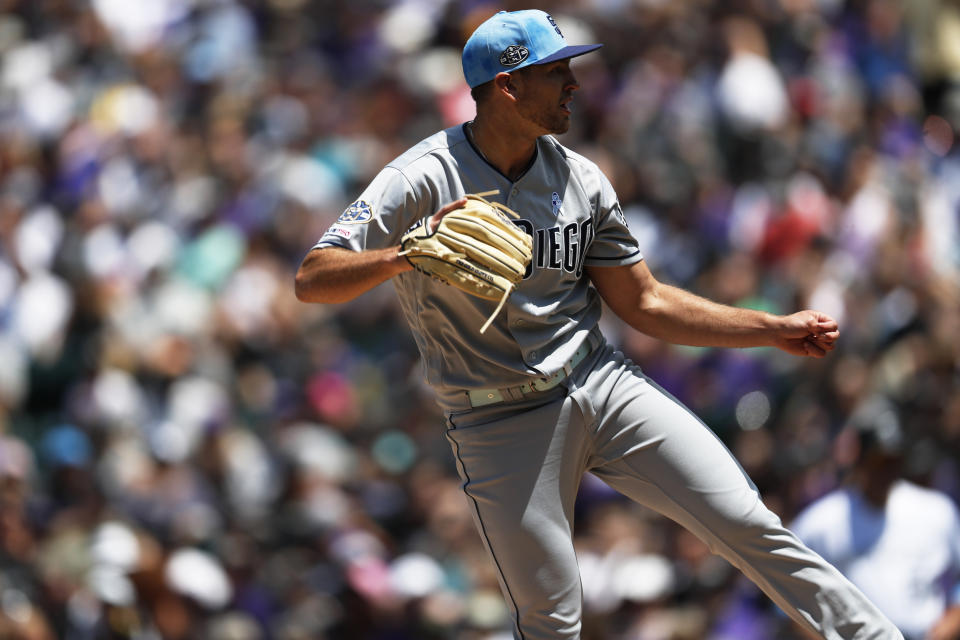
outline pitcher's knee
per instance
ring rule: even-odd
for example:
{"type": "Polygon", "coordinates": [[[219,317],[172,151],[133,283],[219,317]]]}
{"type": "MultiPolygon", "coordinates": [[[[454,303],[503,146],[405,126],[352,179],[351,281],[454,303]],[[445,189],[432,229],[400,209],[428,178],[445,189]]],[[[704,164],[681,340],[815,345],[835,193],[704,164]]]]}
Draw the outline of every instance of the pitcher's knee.
{"type": "Polygon", "coordinates": [[[775,513],[768,509],[756,493],[750,491],[750,495],[714,496],[710,517],[702,518],[700,523],[707,533],[707,544],[714,553],[719,553],[724,546],[739,547],[744,544],[762,540],[770,535],[786,533],[781,520],[775,513]]]}

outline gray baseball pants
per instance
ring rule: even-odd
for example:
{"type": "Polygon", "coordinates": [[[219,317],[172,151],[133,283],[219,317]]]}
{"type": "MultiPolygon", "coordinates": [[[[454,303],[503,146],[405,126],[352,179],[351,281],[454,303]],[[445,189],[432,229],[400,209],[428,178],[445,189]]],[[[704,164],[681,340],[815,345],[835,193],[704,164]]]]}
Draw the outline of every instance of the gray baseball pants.
{"type": "Polygon", "coordinates": [[[514,638],[525,640],[579,639],[582,603],[579,571],[572,542],[574,503],[583,472],[590,471],[622,494],[680,523],[750,578],[797,623],[829,640],[902,640],[902,635],[859,590],[781,524],[780,519],[763,505],[755,486],[722,442],[691,412],[645,376],[639,368],[607,345],[597,349],[556,389],[528,396],[521,401],[447,412],[447,434],[479,532],[498,570],[502,589],[513,616],[514,638]]]}

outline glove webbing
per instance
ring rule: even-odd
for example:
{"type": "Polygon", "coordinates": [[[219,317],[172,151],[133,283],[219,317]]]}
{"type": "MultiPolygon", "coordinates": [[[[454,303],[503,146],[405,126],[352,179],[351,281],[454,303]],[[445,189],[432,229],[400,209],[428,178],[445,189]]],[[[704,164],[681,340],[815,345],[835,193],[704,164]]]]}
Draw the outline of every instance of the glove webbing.
{"type": "MultiPolygon", "coordinates": [[[[519,215],[507,206],[497,202],[491,202],[484,197],[499,194],[499,189],[475,194],[469,194],[465,197],[481,200],[495,209],[518,220],[519,215]]],[[[503,308],[510,294],[516,286],[511,282],[504,292],[495,310],[480,329],[482,335],[503,308]]]]}
{"type": "MultiPolygon", "coordinates": [[[[494,196],[501,192],[498,188],[492,191],[484,191],[480,193],[467,194],[467,198],[472,198],[476,200],[481,200],[500,212],[508,215],[513,218],[521,217],[512,209],[506,205],[498,202],[491,202],[483,196],[494,196]]],[[[514,289],[515,285],[511,282],[504,291],[496,308],[487,320],[480,329],[480,333],[484,333],[503,308],[514,289]]]]}
{"type": "MultiPolygon", "coordinates": [[[[497,202],[492,202],[486,199],[487,196],[495,195],[499,193],[499,189],[473,194],[467,194],[465,197],[469,199],[480,200],[496,210],[513,218],[518,219],[519,215],[507,206],[497,202]]],[[[481,334],[485,333],[493,321],[503,308],[509,296],[515,288],[514,283],[509,283],[506,287],[497,306],[493,312],[485,322],[480,329],[481,334]]],[[[410,251],[402,251],[397,254],[402,257],[410,251]]],[[[424,221],[424,224],[429,225],[429,218],[424,221]]]]}

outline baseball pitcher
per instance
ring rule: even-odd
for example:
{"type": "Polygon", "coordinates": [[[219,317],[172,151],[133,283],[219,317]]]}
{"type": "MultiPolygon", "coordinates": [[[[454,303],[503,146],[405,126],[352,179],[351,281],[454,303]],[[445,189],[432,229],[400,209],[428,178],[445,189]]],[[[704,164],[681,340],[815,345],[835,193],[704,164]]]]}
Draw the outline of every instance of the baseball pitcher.
{"type": "Polygon", "coordinates": [[[903,639],[900,633],[846,578],[798,540],[762,502],[754,483],[709,428],[606,342],[598,327],[603,302],[634,329],[671,343],[725,347],[774,346],[796,356],[823,357],[839,336],[835,320],[812,309],[783,316],[719,305],[655,280],[626,225],[613,186],[593,162],[560,144],[554,136],[568,130],[573,94],[579,87],[569,61],[602,45],[568,45],[553,18],[540,10],[499,12],[477,28],[463,48],[463,70],[476,104],[476,118],[424,139],[385,167],[307,254],[296,276],[296,294],[304,302],[335,303],[349,300],[390,279],[425,363],[426,376],[446,417],[446,433],[479,531],[496,568],[518,640],[580,638],[581,588],[572,539],[574,502],[582,474],[588,470],[628,497],[682,524],[749,577],[804,629],[828,639],[903,639]]]}

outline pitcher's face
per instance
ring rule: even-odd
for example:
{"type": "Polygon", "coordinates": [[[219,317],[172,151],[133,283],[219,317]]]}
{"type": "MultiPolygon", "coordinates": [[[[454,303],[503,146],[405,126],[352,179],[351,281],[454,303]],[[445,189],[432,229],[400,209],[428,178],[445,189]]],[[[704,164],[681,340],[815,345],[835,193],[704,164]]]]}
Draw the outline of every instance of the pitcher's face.
{"type": "Polygon", "coordinates": [[[517,93],[517,111],[527,121],[543,130],[542,133],[555,134],[565,133],[569,128],[573,93],[580,87],[570,67],[570,59],[565,59],[541,65],[532,65],[511,74],[517,93]]]}

